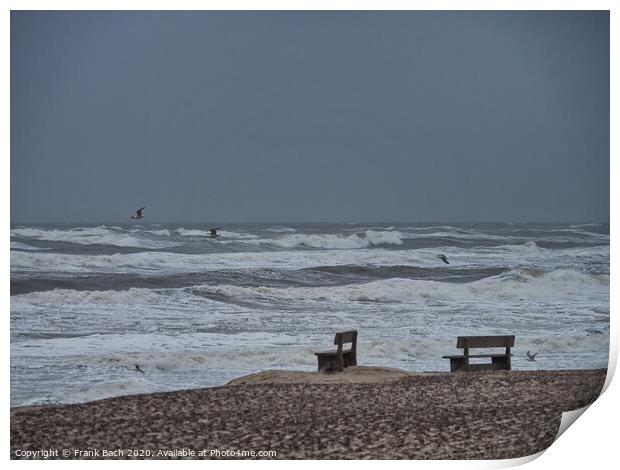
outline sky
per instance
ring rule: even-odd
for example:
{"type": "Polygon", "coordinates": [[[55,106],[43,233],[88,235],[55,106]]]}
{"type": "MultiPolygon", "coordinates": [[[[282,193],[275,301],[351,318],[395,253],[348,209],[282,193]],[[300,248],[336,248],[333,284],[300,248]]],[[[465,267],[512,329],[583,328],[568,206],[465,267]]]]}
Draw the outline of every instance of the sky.
{"type": "Polygon", "coordinates": [[[608,221],[610,206],[609,179],[610,147],[609,14],[605,12],[126,12],[12,11],[11,15],[10,222],[126,222],[135,209],[146,205],[145,222],[214,222],[513,221],[517,222],[608,221]]]}

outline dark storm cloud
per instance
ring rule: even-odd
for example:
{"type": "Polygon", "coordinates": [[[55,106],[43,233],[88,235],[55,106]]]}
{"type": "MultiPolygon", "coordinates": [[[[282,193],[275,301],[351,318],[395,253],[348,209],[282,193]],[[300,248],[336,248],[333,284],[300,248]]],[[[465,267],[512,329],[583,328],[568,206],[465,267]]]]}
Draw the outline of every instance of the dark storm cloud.
{"type": "Polygon", "coordinates": [[[149,221],[377,221],[381,220],[518,221],[609,220],[609,16],[607,12],[256,12],[12,12],[11,17],[11,221],[123,221],[144,204],[149,221]]]}

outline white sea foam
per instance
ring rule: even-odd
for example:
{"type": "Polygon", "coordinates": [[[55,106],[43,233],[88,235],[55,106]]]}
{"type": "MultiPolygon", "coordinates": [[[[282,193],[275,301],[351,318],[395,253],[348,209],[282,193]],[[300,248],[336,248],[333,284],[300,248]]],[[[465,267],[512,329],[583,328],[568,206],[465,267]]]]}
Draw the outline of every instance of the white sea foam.
{"type": "Polygon", "coordinates": [[[251,239],[249,240],[257,239],[259,235],[252,234],[250,233],[236,232],[224,230],[218,230],[219,240],[227,239],[232,238],[238,240],[251,239]]]}

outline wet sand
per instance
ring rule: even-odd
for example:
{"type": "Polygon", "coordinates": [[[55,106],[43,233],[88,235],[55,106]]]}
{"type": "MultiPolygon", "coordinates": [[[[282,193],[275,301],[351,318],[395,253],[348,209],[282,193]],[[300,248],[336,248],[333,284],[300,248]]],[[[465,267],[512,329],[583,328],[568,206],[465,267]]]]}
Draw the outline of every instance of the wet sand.
{"type": "Polygon", "coordinates": [[[118,397],[81,404],[12,408],[10,432],[11,458],[24,458],[26,451],[51,450],[49,457],[63,458],[63,448],[69,458],[184,458],[379,459],[496,459],[522,457],[544,450],[553,442],[558,430],[562,412],[583,407],[595,400],[605,382],[606,370],[543,371],[493,371],[462,373],[411,373],[394,369],[355,367],[341,373],[325,374],[279,371],[267,371],[236,379],[223,387],[118,397]],[[275,451],[276,455],[258,456],[258,451],[275,451]]]}

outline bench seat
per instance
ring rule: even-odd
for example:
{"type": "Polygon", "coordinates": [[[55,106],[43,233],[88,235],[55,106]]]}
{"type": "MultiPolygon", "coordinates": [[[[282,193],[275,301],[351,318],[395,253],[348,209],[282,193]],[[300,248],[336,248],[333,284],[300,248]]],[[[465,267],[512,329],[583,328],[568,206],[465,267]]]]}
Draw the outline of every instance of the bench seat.
{"type": "MultiPolygon", "coordinates": [[[[338,351],[334,349],[335,350],[331,350],[319,351],[313,353],[318,356],[321,355],[335,355],[339,352],[338,351]]],[[[350,349],[348,350],[343,350],[342,353],[343,354],[351,353],[353,351],[350,349]]]]}
{"type": "MultiPolygon", "coordinates": [[[[486,354],[468,355],[469,358],[484,358],[501,357],[505,357],[508,355],[504,353],[498,353],[496,354],[486,354]]],[[[466,356],[464,355],[445,355],[447,356],[442,356],[442,358],[463,358],[466,356]]]]}

